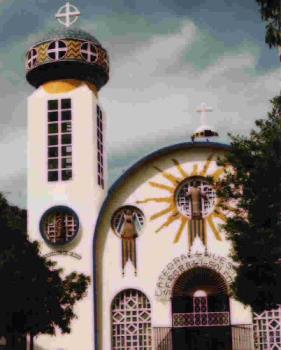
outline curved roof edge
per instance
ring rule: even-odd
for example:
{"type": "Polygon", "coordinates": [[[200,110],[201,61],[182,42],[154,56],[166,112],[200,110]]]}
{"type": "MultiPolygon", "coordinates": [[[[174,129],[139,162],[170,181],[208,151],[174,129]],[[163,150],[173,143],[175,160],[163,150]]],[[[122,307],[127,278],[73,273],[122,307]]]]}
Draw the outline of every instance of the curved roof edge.
{"type": "MultiPolygon", "coordinates": [[[[209,148],[224,149],[226,150],[231,148],[231,146],[226,144],[214,142],[183,142],[185,143],[180,143],[164,147],[151,153],[140,159],[126,170],[112,185],[108,190],[108,194],[104,202],[106,202],[111,195],[130,173],[134,171],[143,164],[148,161],[156,157],[161,156],[171,151],[175,151],[179,149],[184,149],[184,148],[188,149],[197,148],[209,148]]],[[[104,207],[102,206],[101,210],[104,207]]]]}
{"type": "Polygon", "coordinates": [[[130,174],[146,162],[156,157],[161,156],[171,151],[175,151],[179,149],[205,148],[212,148],[228,150],[232,147],[230,145],[221,143],[213,142],[184,142],[164,147],[151,153],[140,159],[126,170],[111,186],[108,191],[107,195],[101,207],[99,215],[96,223],[95,234],[100,221],[100,220],[108,202],[115,191],[124,181],[127,177],[130,174]]]}
{"type": "Polygon", "coordinates": [[[226,144],[214,142],[184,142],[164,147],[158,150],[154,151],[146,156],[140,159],[126,170],[112,185],[109,189],[106,197],[101,207],[96,223],[94,231],[93,240],[93,268],[94,276],[93,280],[94,296],[94,322],[95,348],[98,349],[98,329],[97,302],[97,277],[96,251],[96,245],[98,229],[100,225],[101,220],[113,193],[124,181],[129,174],[133,172],[139,167],[146,162],[158,156],[164,155],[166,153],[180,149],[205,148],[212,148],[228,150],[232,147],[226,144]]]}

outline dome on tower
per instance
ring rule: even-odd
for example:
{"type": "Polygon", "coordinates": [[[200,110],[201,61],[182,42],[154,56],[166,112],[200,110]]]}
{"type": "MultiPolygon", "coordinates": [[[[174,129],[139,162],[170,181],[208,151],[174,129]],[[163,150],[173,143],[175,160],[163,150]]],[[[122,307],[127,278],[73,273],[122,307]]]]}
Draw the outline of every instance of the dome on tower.
{"type": "Polygon", "coordinates": [[[95,37],[88,33],[80,29],[68,28],[63,28],[49,32],[44,35],[41,40],[34,44],[26,53],[26,79],[33,86],[37,87],[50,81],[65,79],[74,79],[86,81],[94,84],[98,90],[106,84],[109,78],[109,60],[107,52],[95,37]]]}

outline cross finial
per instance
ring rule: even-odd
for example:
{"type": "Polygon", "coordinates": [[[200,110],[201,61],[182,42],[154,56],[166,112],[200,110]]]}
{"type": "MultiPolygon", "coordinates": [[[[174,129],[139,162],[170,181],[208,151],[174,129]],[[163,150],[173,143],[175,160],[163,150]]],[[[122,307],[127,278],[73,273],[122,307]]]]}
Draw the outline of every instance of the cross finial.
{"type": "Polygon", "coordinates": [[[214,110],[210,107],[208,107],[206,103],[201,103],[201,105],[196,111],[200,113],[201,113],[201,125],[206,125],[207,121],[206,123],[207,116],[206,113],[209,112],[213,111],[214,110]]]}
{"type": "Polygon", "coordinates": [[[80,16],[80,12],[77,7],[76,7],[68,2],[66,4],[59,9],[55,16],[58,21],[62,24],[67,27],[69,27],[77,21],[79,16],[80,16]]]}

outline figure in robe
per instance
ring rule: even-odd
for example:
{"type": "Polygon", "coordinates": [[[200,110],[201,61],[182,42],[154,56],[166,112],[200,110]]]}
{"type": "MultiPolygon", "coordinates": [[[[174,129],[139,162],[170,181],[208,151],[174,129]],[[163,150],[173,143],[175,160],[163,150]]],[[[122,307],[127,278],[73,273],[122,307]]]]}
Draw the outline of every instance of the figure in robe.
{"type": "Polygon", "coordinates": [[[190,234],[189,239],[189,247],[191,247],[196,236],[200,238],[206,247],[205,227],[205,223],[202,214],[203,200],[209,200],[206,194],[201,190],[199,181],[195,181],[191,186],[190,185],[187,192],[186,190],[186,197],[190,199],[191,213],[191,219],[189,222],[189,230],[190,234]]]}
{"type": "Polygon", "coordinates": [[[55,219],[55,242],[58,243],[65,243],[66,241],[66,234],[65,219],[64,221],[65,217],[62,213],[58,213],[60,214],[56,214],[55,219]]]}
{"type": "Polygon", "coordinates": [[[135,275],[136,273],[137,266],[136,257],[136,239],[138,236],[137,229],[137,225],[134,213],[132,209],[128,208],[124,210],[123,215],[123,220],[122,227],[120,231],[122,242],[122,270],[124,275],[124,271],[126,263],[130,260],[132,263],[135,269],[135,275]]]}

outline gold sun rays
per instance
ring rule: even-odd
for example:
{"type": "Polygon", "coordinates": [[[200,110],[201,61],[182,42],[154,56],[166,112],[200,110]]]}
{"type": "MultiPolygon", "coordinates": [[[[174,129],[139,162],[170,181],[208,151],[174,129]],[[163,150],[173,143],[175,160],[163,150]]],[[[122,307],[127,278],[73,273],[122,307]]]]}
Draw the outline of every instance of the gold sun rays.
{"type": "MultiPolygon", "coordinates": [[[[169,227],[174,223],[178,222],[178,226],[175,234],[174,243],[178,243],[185,231],[188,236],[189,234],[189,229],[188,225],[189,219],[178,211],[175,195],[177,189],[180,183],[181,183],[189,177],[195,176],[206,177],[209,171],[212,161],[215,161],[215,156],[212,152],[206,160],[201,170],[200,171],[198,163],[194,163],[190,172],[186,171],[178,159],[172,158],[171,160],[177,170],[177,174],[175,175],[168,171],[164,171],[159,166],[154,166],[154,168],[164,179],[168,180],[169,184],[152,181],[148,182],[150,186],[157,189],[166,191],[167,195],[159,197],[150,197],[137,201],[138,204],[145,204],[153,202],[158,203],[168,204],[168,206],[151,215],[150,220],[151,221],[157,220],[163,217],[166,217],[164,222],[157,228],[155,232],[158,233],[169,227]]],[[[217,227],[216,221],[219,220],[225,222],[227,217],[224,214],[219,208],[216,208],[206,219],[206,223],[208,224],[217,240],[221,241],[222,239],[221,235],[217,227]]],[[[224,172],[224,168],[219,168],[209,175],[216,181],[224,172]]]]}

